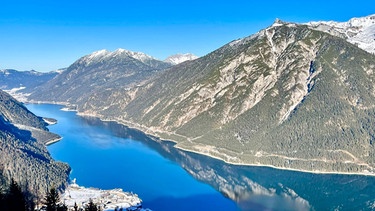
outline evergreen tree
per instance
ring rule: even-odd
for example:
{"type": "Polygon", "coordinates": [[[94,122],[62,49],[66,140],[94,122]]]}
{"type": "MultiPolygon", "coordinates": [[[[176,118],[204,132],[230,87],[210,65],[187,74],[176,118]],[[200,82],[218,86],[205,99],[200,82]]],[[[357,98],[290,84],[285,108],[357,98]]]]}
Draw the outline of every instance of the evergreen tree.
{"type": "Polygon", "coordinates": [[[11,181],[8,192],[5,198],[5,202],[6,208],[5,210],[13,210],[22,211],[27,210],[26,202],[25,197],[20,187],[14,180],[15,179],[11,179],[11,181]]]}
{"type": "Polygon", "coordinates": [[[75,201],[74,207],[74,211],[78,211],[78,206],[76,202],[75,201]]]}
{"type": "Polygon", "coordinates": [[[5,196],[3,188],[0,186],[0,202],[4,197],[5,196]]]}
{"type": "Polygon", "coordinates": [[[26,206],[27,210],[34,211],[35,209],[36,203],[35,203],[37,200],[37,196],[36,196],[32,193],[29,191],[28,185],[28,181],[26,181],[26,185],[24,186],[23,187],[24,190],[23,193],[26,203],[26,206]]]}
{"type": "Polygon", "coordinates": [[[5,198],[6,196],[4,191],[2,187],[0,187],[0,210],[5,210],[5,198]]]}
{"type": "Polygon", "coordinates": [[[59,195],[56,189],[55,188],[51,188],[49,192],[47,194],[45,198],[44,205],[46,205],[46,211],[57,211],[58,206],[57,204],[59,201],[59,195]]]}
{"type": "Polygon", "coordinates": [[[68,211],[68,207],[64,204],[58,204],[57,207],[57,209],[55,210],[60,211],[68,211]]]}
{"type": "Polygon", "coordinates": [[[86,206],[85,211],[99,211],[100,210],[98,206],[95,204],[94,204],[92,199],[90,199],[90,201],[88,205],[86,206]]]}

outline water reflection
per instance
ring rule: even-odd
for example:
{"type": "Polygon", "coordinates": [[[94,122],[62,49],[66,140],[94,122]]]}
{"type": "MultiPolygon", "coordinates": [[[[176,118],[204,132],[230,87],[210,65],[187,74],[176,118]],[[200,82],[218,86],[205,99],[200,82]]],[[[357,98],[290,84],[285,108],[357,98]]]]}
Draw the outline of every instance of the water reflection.
{"type": "Polygon", "coordinates": [[[370,210],[375,209],[375,177],[352,175],[314,174],[300,172],[279,170],[266,167],[253,167],[229,165],[219,160],[193,153],[187,152],[174,148],[172,142],[162,142],[154,138],[148,137],[140,131],[134,130],[114,122],[102,122],[95,118],[84,118],[85,122],[90,125],[101,126],[107,128],[116,136],[140,141],[157,151],[166,158],[178,163],[187,171],[197,179],[210,185],[227,197],[233,200],[237,203],[241,210],[370,210]]]}

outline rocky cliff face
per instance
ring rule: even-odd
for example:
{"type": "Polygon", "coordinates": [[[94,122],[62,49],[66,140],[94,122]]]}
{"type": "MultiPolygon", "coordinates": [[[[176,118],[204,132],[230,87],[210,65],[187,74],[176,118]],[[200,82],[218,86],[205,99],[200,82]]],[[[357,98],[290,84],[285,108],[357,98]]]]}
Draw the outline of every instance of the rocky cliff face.
{"type": "Polygon", "coordinates": [[[1,154],[0,159],[0,176],[8,183],[12,177],[16,181],[23,187],[27,188],[31,193],[39,197],[43,197],[47,190],[53,186],[59,188],[63,188],[67,185],[70,168],[67,164],[56,162],[52,159],[45,146],[45,142],[50,141],[60,137],[55,134],[50,133],[46,127],[47,124],[41,118],[36,116],[29,111],[21,104],[4,92],[0,90],[0,150],[1,154]]]}
{"type": "MultiPolygon", "coordinates": [[[[78,69],[82,72],[94,70],[81,65],[81,61],[74,64],[66,74],[66,79],[49,87],[48,92],[41,89],[39,95],[48,100],[59,98],[70,103],[70,98],[65,96],[88,96],[84,98],[75,97],[79,113],[98,116],[104,119],[113,119],[138,128],[160,137],[178,142],[177,147],[216,157],[231,163],[258,165],[271,165],[277,167],[311,171],[373,173],[375,152],[373,146],[375,132],[372,128],[375,112],[374,101],[375,60],[374,56],[341,38],[324,32],[315,30],[308,26],[276,21],[273,25],[249,37],[234,41],[203,57],[171,67],[147,79],[123,86],[105,82],[106,77],[89,78],[90,83],[84,85],[81,80],[75,82],[75,77],[67,77],[78,69]],[[98,83],[103,83],[101,90],[96,88],[98,83]],[[64,86],[64,91],[59,90],[64,86]]],[[[124,84],[124,80],[114,75],[108,76],[108,80],[124,84]]]]}

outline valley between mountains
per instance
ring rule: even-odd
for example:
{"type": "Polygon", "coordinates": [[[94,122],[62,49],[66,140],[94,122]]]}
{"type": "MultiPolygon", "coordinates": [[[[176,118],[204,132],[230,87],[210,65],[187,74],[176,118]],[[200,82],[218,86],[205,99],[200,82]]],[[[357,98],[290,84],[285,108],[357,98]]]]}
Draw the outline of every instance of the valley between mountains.
{"type": "Polygon", "coordinates": [[[186,61],[178,64],[158,60],[150,56],[121,49],[111,52],[104,50],[82,57],[64,71],[24,92],[20,91],[28,102],[45,102],[63,104],[83,115],[97,116],[104,120],[113,120],[138,129],[159,138],[176,142],[178,148],[218,158],[232,164],[269,166],[280,168],[323,173],[334,172],[342,173],[375,174],[375,166],[375,105],[375,57],[373,53],[375,48],[375,15],[354,19],[344,24],[326,22],[302,24],[288,23],[278,20],[269,27],[251,36],[231,42],[200,58],[190,56],[186,61]]]}

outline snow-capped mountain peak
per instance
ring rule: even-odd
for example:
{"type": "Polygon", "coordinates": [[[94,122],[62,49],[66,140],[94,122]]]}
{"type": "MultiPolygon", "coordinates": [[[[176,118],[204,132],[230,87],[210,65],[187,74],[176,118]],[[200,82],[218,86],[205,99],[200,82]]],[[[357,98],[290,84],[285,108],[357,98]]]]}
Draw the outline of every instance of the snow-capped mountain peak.
{"type": "Polygon", "coordinates": [[[287,23],[283,21],[278,18],[276,18],[274,22],[271,26],[272,27],[285,25],[283,24],[287,23]]]}
{"type": "Polygon", "coordinates": [[[163,61],[174,65],[179,64],[186,61],[194,60],[198,58],[199,58],[199,57],[190,53],[187,53],[183,54],[177,54],[170,56],[163,61]]]}
{"type": "Polygon", "coordinates": [[[106,55],[110,52],[104,49],[102,50],[96,51],[87,56],[87,59],[94,59],[105,56],[106,55]]]}
{"type": "Polygon", "coordinates": [[[106,59],[116,57],[131,57],[135,59],[139,60],[143,62],[146,62],[150,60],[154,60],[155,58],[141,52],[135,52],[120,48],[112,52],[104,49],[102,50],[96,51],[92,53],[81,58],[80,61],[86,63],[87,65],[93,62],[99,62],[106,59]]]}
{"type": "Polygon", "coordinates": [[[355,44],[359,47],[371,53],[375,53],[375,14],[364,17],[353,18],[346,22],[324,21],[314,21],[305,24],[314,29],[326,32],[331,34],[337,36],[347,39],[348,42],[355,44]]]}
{"type": "Polygon", "coordinates": [[[142,61],[143,62],[150,60],[154,60],[155,58],[144,53],[140,52],[135,52],[120,48],[118,49],[112,53],[116,55],[121,54],[126,54],[126,55],[138,60],[142,61]]]}

